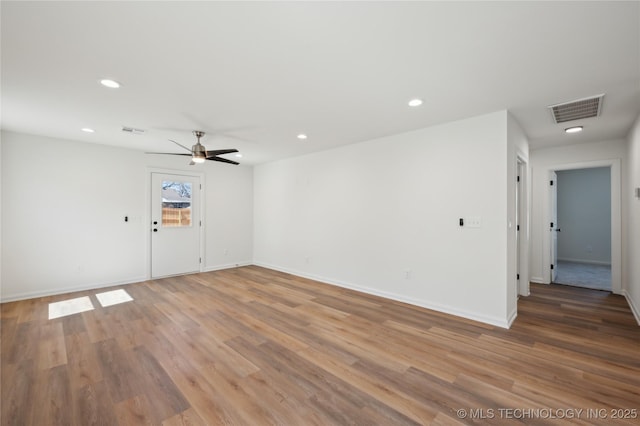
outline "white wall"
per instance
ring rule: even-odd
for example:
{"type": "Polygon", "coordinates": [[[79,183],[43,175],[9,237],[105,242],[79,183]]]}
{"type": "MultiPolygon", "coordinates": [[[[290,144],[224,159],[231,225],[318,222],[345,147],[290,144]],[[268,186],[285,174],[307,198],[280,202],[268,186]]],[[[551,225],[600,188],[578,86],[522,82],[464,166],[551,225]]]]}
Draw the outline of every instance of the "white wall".
{"type": "Polygon", "coordinates": [[[206,232],[205,241],[205,259],[204,270],[211,270],[251,263],[253,258],[253,166],[236,166],[207,162],[205,183],[206,195],[205,228],[206,232]]]}
{"type": "Polygon", "coordinates": [[[531,150],[530,155],[531,177],[532,181],[530,255],[530,281],[544,283],[550,283],[549,195],[549,170],[563,170],[594,167],[611,167],[611,189],[612,241],[611,253],[612,257],[612,287],[614,292],[622,292],[622,284],[625,280],[622,255],[622,249],[626,240],[626,230],[623,226],[624,222],[622,215],[621,195],[626,188],[626,166],[621,160],[626,157],[626,142],[622,140],[615,140],[601,142],[531,150]]]}
{"type": "MultiPolygon", "coordinates": [[[[2,301],[145,280],[149,275],[148,250],[149,236],[147,194],[149,168],[193,171],[182,157],[147,155],[141,152],[113,147],[59,140],[37,136],[3,132],[2,153],[2,301]],[[129,215],[129,223],[123,220],[129,215]]],[[[205,172],[205,259],[203,270],[215,269],[239,263],[250,263],[252,258],[252,168],[208,163],[198,169],[205,172]],[[225,247],[228,251],[227,257],[222,254],[225,247]]]]}
{"type": "Polygon", "coordinates": [[[507,293],[507,190],[507,113],[503,111],[478,117],[343,147],[310,155],[256,166],[254,173],[254,259],[257,264],[407,302],[502,326],[508,326],[507,293]],[[481,216],[481,228],[458,227],[458,218],[481,216]]]}
{"type": "Polygon", "coordinates": [[[562,170],[557,172],[557,199],[558,227],[562,230],[558,235],[558,260],[611,265],[611,168],[604,167],[584,169],[562,170]]]}
{"type": "Polygon", "coordinates": [[[2,143],[3,135],[0,130],[0,301],[2,301],[3,296],[2,273],[2,225],[3,221],[2,220],[2,177],[3,176],[2,171],[2,143]]]}
{"type": "Polygon", "coordinates": [[[628,172],[628,188],[623,193],[627,213],[626,217],[628,222],[627,232],[628,238],[626,248],[626,286],[625,293],[637,320],[640,325],[640,199],[634,196],[635,188],[640,188],[640,115],[629,135],[628,142],[627,170],[628,172]]]}
{"type": "Polygon", "coordinates": [[[508,144],[507,159],[507,199],[508,233],[507,252],[508,260],[506,273],[507,285],[507,305],[509,321],[511,322],[515,319],[517,312],[517,300],[518,294],[529,295],[529,283],[527,278],[529,273],[529,217],[528,213],[529,175],[528,171],[529,151],[528,139],[519,124],[509,113],[507,119],[507,140],[508,144]],[[522,202],[521,215],[521,231],[516,230],[516,221],[517,207],[516,203],[517,165],[519,159],[525,166],[520,185],[522,202]],[[517,271],[517,262],[518,250],[520,250],[520,267],[517,271]],[[517,246],[517,236],[515,232],[519,232],[520,247],[517,246]],[[520,282],[516,278],[518,273],[521,277],[520,282]]]}

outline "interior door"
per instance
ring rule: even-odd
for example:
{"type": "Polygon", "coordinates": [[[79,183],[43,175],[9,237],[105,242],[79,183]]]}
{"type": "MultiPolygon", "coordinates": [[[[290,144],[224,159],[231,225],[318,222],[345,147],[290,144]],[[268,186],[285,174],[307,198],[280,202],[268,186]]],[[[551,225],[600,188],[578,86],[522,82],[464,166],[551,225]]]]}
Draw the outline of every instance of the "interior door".
{"type": "Polygon", "coordinates": [[[196,272],[200,271],[200,229],[201,225],[200,216],[200,194],[201,190],[199,177],[174,174],[152,173],[151,178],[151,274],[152,278],[196,272]]]}
{"type": "Polygon", "coordinates": [[[557,278],[558,252],[558,242],[557,240],[558,236],[557,231],[558,226],[557,221],[557,175],[555,171],[550,172],[550,219],[551,263],[551,283],[555,282],[557,278]]]}

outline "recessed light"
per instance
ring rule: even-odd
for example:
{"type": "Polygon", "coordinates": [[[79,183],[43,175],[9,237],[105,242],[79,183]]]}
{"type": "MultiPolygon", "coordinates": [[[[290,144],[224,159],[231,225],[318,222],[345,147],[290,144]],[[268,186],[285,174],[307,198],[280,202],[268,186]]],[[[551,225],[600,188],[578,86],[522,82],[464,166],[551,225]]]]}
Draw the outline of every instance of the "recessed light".
{"type": "Polygon", "coordinates": [[[95,131],[94,129],[88,128],[83,128],[81,129],[83,132],[90,133],[94,133],[95,131]]]}
{"type": "Polygon", "coordinates": [[[577,133],[582,131],[583,130],[583,126],[577,126],[573,127],[567,128],[565,130],[566,133],[577,133]]]}
{"type": "Polygon", "coordinates": [[[424,102],[420,99],[416,98],[417,99],[413,99],[408,102],[408,105],[412,107],[416,107],[422,105],[423,103],[424,102]]]}
{"type": "Polygon", "coordinates": [[[119,88],[121,84],[116,81],[109,79],[103,79],[99,82],[104,86],[110,88],[119,88]]]}
{"type": "Polygon", "coordinates": [[[303,140],[307,139],[307,135],[305,134],[301,134],[303,133],[299,134],[298,133],[297,138],[303,140]]]}
{"type": "Polygon", "coordinates": [[[234,157],[241,158],[244,156],[242,154],[238,153],[234,155],[236,156],[234,157]]]}

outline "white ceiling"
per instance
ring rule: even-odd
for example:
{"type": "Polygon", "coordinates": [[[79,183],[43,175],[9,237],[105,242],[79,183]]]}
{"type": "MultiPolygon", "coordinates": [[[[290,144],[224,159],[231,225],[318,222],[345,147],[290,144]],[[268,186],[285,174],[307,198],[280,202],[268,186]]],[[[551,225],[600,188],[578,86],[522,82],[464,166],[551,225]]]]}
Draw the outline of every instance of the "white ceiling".
{"type": "Polygon", "coordinates": [[[180,151],[168,138],[190,145],[195,141],[189,131],[199,129],[209,132],[203,140],[208,149],[237,148],[244,154],[242,163],[254,164],[376,138],[508,108],[527,132],[532,148],[624,138],[640,111],[640,2],[171,2],[1,2],[1,75],[2,128],[6,130],[153,151],[180,151]],[[581,134],[567,135],[562,130],[569,125],[554,124],[546,106],[605,92],[601,117],[578,121],[586,128],[581,134]],[[103,88],[97,81],[106,77],[119,81],[123,86],[116,90],[103,88]],[[144,136],[121,133],[122,125],[145,129],[144,136]],[[420,108],[408,108],[407,101],[417,96],[425,101],[420,108]],[[83,126],[97,130],[93,135],[79,131],[83,126]],[[301,132],[310,135],[305,142],[295,138],[301,132]]]}

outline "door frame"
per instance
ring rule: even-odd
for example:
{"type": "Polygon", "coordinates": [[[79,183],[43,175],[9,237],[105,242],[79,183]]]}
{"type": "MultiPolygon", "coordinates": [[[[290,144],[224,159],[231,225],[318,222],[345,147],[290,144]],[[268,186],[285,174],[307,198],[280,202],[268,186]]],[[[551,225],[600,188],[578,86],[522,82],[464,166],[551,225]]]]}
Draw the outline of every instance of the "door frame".
{"type": "MultiPolygon", "coordinates": [[[[152,244],[152,176],[154,173],[179,175],[199,178],[201,187],[200,207],[199,212],[202,223],[199,232],[199,251],[201,259],[205,259],[205,228],[206,224],[204,219],[206,208],[206,200],[205,173],[201,172],[195,172],[177,169],[157,168],[147,167],[145,171],[146,175],[145,189],[146,193],[145,200],[145,224],[144,229],[147,234],[145,241],[146,250],[145,251],[145,258],[146,270],[145,275],[147,280],[152,278],[152,258],[151,254],[152,244]]],[[[199,272],[203,271],[204,262],[199,264],[199,272]]]]}
{"type": "Polygon", "coordinates": [[[549,278],[551,284],[557,279],[558,239],[558,201],[557,197],[558,189],[558,178],[556,169],[549,172],[549,179],[550,183],[549,188],[549,220],[546,222],[549,223],[550,239],[550,254],[549,267],[554,266],[549,272],[550,273],[549,278]],[[550,185],[552,181],[554,185],[550,185]]]}
{"type": "MultiPolygon", "coordinates": [[[[622,283],[622,221],[621,182],[621,159],[610,159],[608,160],[601,160],[562,164],[547,166],[545,172],[546,177],[552,171],[583,169],[602,167],[610,167],[611,173],[611,264],[612,292],[616,294],[623,294],[622,283]]],[[[550,277],[551,272],[550,268],[551,244],[550,232],[544,231],[542,238],[542,267],[543,277],[550,277]]],[[[551,192],[547,188],[547,196],[542,198],[543,206],[543,224],[548,224],[550,221],[550,202],[551,192]]],[[[542,227],[544,230],[548,229],[547,225],[542,227]]]]}
{"type": "Polygon", "coordinates": [[[516,174],[521,179],[517,182],[516,193],[517,191],[516,199],[517,203],[516,208],[516,226],[520,225],[520,231],[516,230],[517,234],[516,251],[516,272],[520,274],[520,281],[516,280],[517,284],[516,296],[530,296],[529,259],[529,248],[530,240],[529,236],[530,230],[530,207],[529,196],[530,192],[528,168],[528,161],[523,157],[519,155],[516,158],[516,174]]]}

